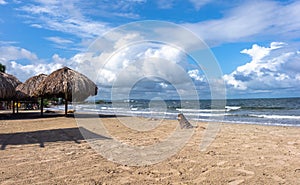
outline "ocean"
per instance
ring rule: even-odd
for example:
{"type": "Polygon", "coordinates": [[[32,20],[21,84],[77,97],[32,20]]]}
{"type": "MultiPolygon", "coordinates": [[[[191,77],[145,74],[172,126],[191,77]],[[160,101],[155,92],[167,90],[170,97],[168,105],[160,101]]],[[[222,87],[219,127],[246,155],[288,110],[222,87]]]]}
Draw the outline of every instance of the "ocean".
{"type": "MultiPolygon", "coordinates": [[[[159,100],[155,100],[151,101],[147,100],[132,100],[108,102],[104,102],[99,104],[89,105],[80,104],[73,107],[78,111],[87,112],[85,111],[100,113],[98,114],[113,115],[137,116],[160,119],[177,119],[178,113],[183,113],[189,120],[204,121],[219,121],[227,123],[255,124],[285,126],[300,126],[300,98],[268,98],[266,99],[229,99],[225,101],[218,100],[214,101],[214,105],[212,106],[212,100],[201,100],[197,101],[193,100],[165,100],[167,101],[159,100]]],[[[63,110],[63,106],[58,108],[63,110]]]]}

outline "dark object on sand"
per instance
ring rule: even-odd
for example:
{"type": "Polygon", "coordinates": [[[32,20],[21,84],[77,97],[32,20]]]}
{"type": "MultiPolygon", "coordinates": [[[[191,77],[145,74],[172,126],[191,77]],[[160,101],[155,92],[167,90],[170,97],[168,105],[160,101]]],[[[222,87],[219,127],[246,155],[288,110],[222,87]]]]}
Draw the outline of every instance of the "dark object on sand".
{"type": "Polygon", "coordinates": [[[178,119],[181,129],[187,128],[186,129],[190,128],[194,128],[194,127],[186,118],[181,112],[179,115],[178,113],[178,119]]]}

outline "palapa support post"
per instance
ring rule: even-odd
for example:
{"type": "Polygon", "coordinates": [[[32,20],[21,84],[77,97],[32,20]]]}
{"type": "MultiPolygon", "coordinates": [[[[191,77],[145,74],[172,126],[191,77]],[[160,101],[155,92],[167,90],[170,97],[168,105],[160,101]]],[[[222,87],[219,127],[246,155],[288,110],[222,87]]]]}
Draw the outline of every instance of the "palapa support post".
{"type": "Polygon", "coordinates": [[[67,118],[68,110],[68,105],[67,96],[67,92],[65,95],[65,115],[67,118]]]}
{"type": "Polygon", "coordinates": [[[45,98],[41,97],[41,117],[43,117],[43,99],[45,98]]]}
{"type": "Polygon", "coordinates": [[[19,101],[16,101],[16,105],[17,115],[19,112],[19,105],[18,107],[19,101]]]}
{"type": "Polygon", "coordinates": [[[63,89],[64,87],[65,97],[65,117],[67,117],[68,111],[68,68],[64,68],[63,75],[64,80],[63,85],[64,85],[63,89]]]}
{"type": "Polygon", "coordinates": [[[15,100],[13,100],[13,114],[15,114],[15,100]]]}

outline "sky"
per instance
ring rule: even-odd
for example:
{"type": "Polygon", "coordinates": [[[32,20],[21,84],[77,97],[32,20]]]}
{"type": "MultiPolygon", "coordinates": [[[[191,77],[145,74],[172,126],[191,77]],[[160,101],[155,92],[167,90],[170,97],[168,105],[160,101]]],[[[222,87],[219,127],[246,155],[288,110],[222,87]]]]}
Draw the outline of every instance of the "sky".
{"type": "Polygon", "coordinates": [[[194,91],[201,98],[213,98],[212,91],[220,89],[226,91],[226,98],[262,98],[285,97],[299,97],[300,83],[300,1],[258,1],[184,0],[118,0],[87,1],[71,0],[67,1],[45,0],[22,1],[18,0],[0,0],[0,63],[6,65],[6,72],[14,75],[23,82],[30,77],[42,73],[49,74],[53,71],[67,65],[92,79],[99,87],[99,99],[108,99],[120,96],[133,96],[137,97],[169,99],[181,97],[192,98],[194,91]],[[212,61],[202,61],[200,68],[192,53],[203,47],[210,50],[214,56],[219,67],[214,66],[210,71],[206,71],[212,61]],[[148,33],[160,33],[159,42],[145,41],[154,36],[148,33]],[[211,79],[214,72],[220,79],[211,79]],[[193,39],[191,33],[198,37],[193,39]],[[143,41],[142,44],[136,41],[143,41]],[[174,24],[170,27],[169,23],[174,24]]]}

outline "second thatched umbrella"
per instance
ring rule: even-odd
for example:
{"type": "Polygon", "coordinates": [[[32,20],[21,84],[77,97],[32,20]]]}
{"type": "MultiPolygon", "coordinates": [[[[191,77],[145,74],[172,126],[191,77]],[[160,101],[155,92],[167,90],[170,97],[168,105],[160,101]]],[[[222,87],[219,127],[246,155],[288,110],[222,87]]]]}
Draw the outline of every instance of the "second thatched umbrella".
{"type": "Polygon", "coordinates": [[[48,75],[43,74],[39,74],[39,75],[31,77],[32,78],[27,79],[24,83],[20,84],[16,87],[17,95],[17,99],[24,99],[36,97],[37,92],[36,94],[37,89],[41,83],[47,76],[48,75]]]}
{"type": "Polygon", "coordinates": [[[57,70],[53,72],[47,77],[43,81],[39,86],[37,90],[37,95],[44,97],[55,97],[59,98],[60,97],[65,99],[65,115],[67,115],[67,108],[68,110],[67,103],[69,101],[82,101],[89,97],[89,96],[93,96],[97,94],[98,89],[95,83],[91,81],[88,77],[78,72],[67,67],[62,68],[57,70]]]}
{"type": "MultiPolygon", "coordinates": [[[[16,88],[16,97],[18,100],[22,100],[31,99],[37,97],[37,89],[41,83],[41,82],[48,76],[44,74],[41,74],[34,76],[28,79],[23,83],[18,85],[16,88]]],[[[43,103],[43,98],[41,98],[41,106],[43,103]]],[[[41,107],[41,111],[43,111],[42,109],[42,105],[41,107]]]]}

